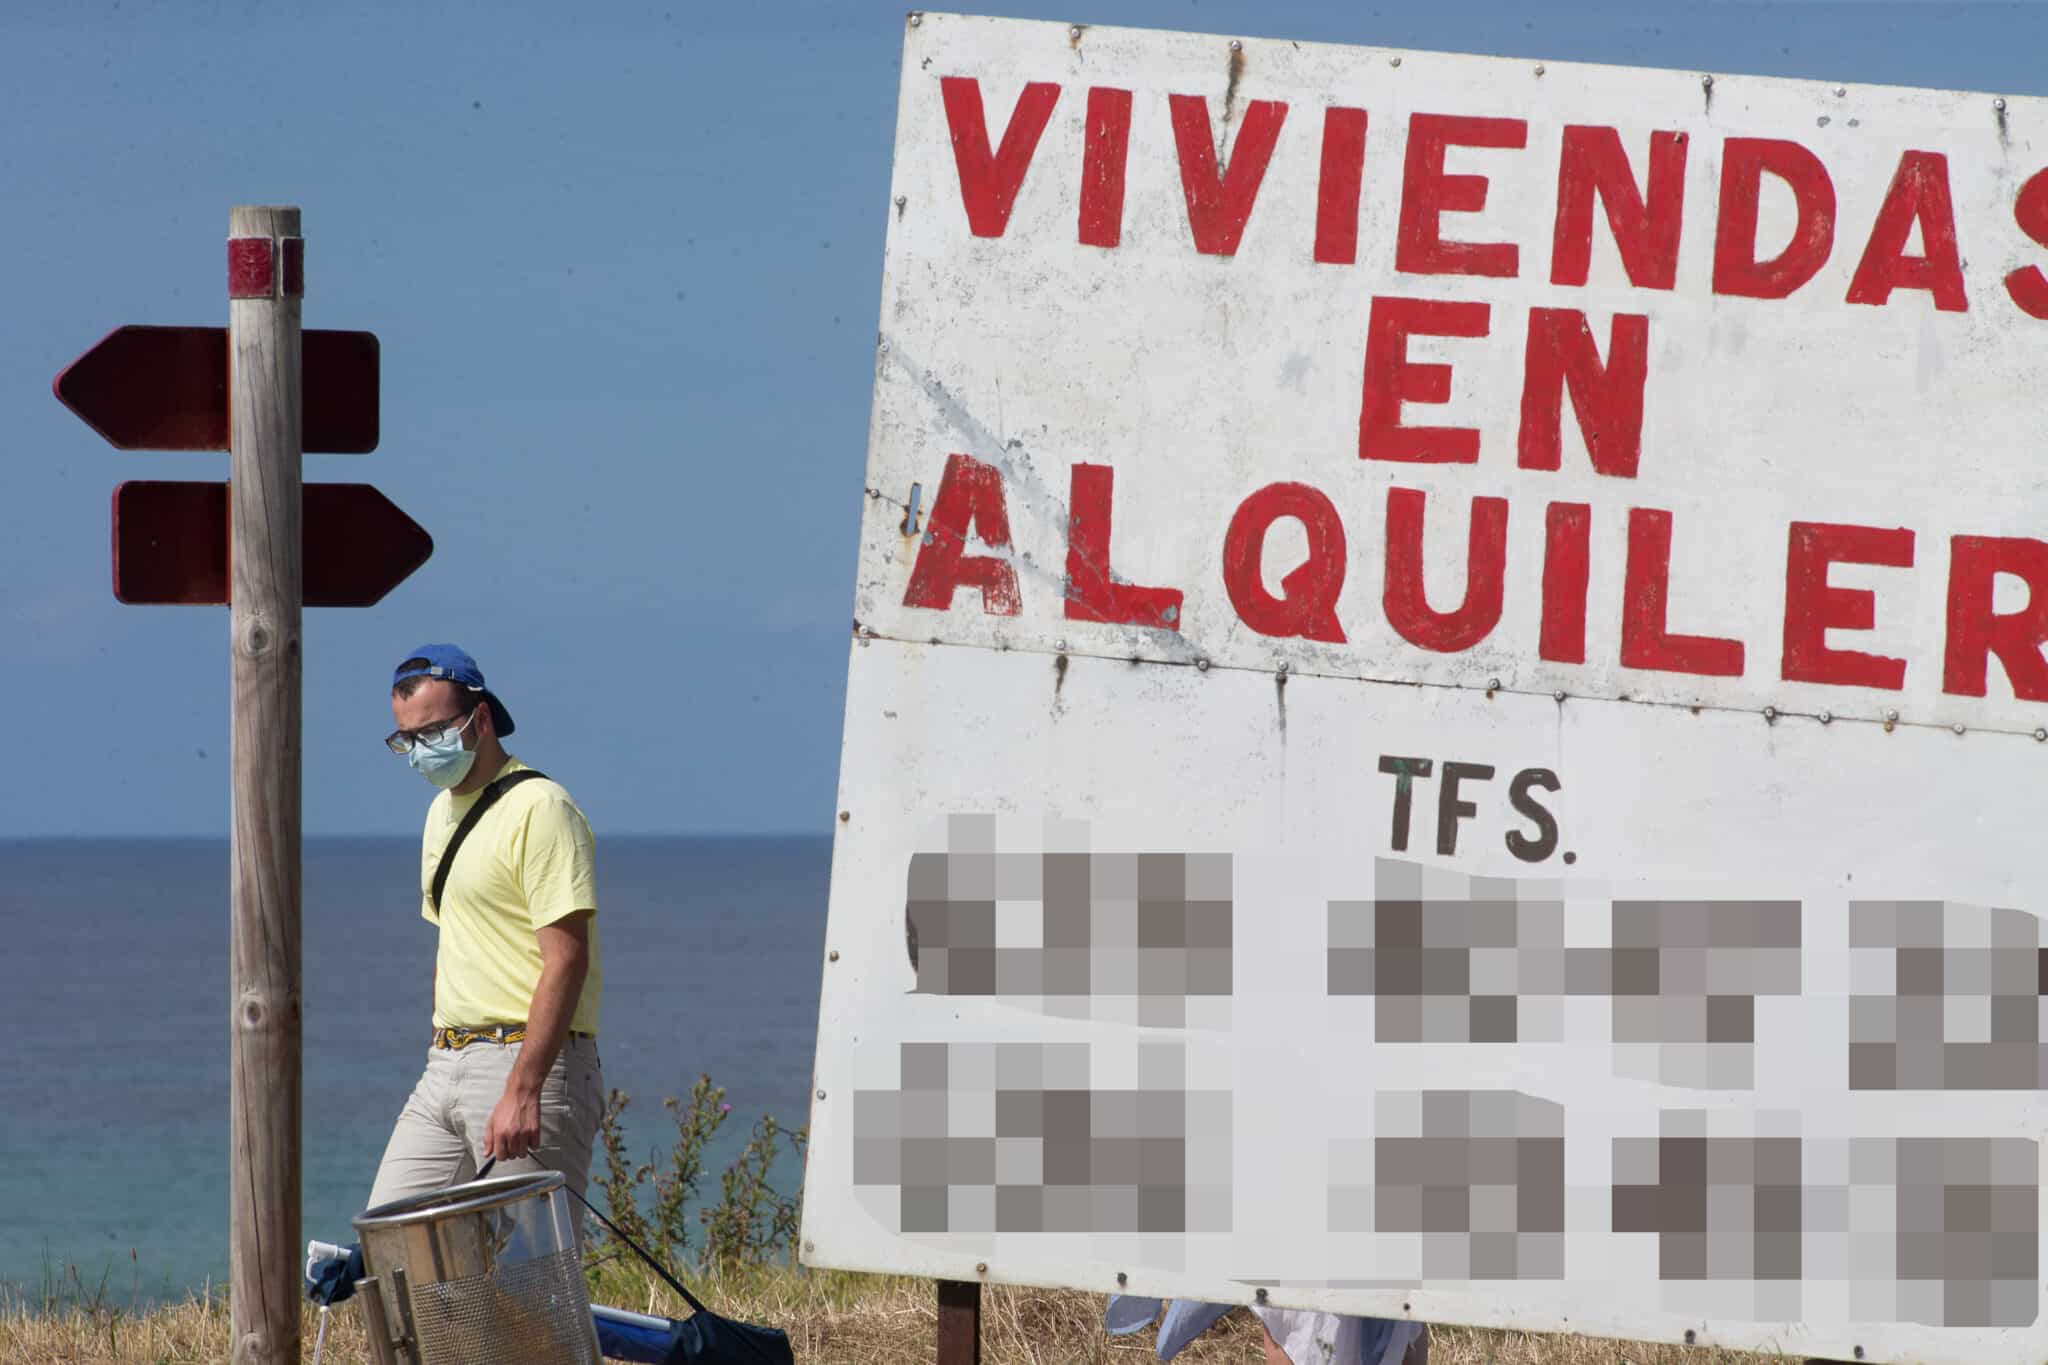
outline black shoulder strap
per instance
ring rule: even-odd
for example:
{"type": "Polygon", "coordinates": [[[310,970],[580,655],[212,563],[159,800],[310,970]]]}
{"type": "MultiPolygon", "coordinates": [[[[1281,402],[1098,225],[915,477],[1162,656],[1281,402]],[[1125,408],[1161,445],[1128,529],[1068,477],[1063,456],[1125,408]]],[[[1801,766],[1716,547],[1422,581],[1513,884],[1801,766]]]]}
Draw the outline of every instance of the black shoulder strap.
{"type": "Polygon", "coordinates": [[[443,893],[459,848],[483,816],[508,789],[530,779],[543,779],[547,775],[534,769],[523,769],[498,778],[484,788],[449,840],[440,857],[431,891],[432,904],[438,914],[443,893]]]}

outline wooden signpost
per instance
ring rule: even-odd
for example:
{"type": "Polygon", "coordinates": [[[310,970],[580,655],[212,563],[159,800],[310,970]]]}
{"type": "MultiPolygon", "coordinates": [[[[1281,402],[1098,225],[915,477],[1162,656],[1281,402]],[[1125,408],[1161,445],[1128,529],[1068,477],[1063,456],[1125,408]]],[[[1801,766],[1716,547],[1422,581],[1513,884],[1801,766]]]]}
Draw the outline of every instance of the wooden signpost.
{"type": "Polygon", "coordinates": [[[231,1304],[234,1360],[251,1364],[298,1360],[302,1109],[301,812],[302,702],[301,315],[303,245],[297,208],[235,207],[230,222],[230,497],[232,752],[231,1304]]]}
{"type": "Polygon", "coordinates": [[[299,1362],[302,1109],[301,816],[302,610],[305,605],[373,605],[431,555],[431,538],[373,488],[352,484],[301,484],[304,451],[366,453],[378,443],[378,347],[371,333],[303,331],[304,247],[297,207],[234,207],[228,244],[229,328],[123,326],[57,376],[55,395],[118,449],[229,450],[228,484],[136,481],[116,489],[113,512],[113,586],[122,602],[230,605],[232,761],[230,1250],[234,1365],[295,1365],[299,1362]]]}

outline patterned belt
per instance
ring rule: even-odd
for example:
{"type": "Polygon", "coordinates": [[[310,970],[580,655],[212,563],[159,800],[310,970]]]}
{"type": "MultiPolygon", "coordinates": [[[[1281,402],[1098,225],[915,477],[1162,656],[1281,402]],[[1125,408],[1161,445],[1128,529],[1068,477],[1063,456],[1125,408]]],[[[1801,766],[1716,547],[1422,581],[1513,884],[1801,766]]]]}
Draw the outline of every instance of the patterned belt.
{"type": "MultiPolygon", "coordinates": [[[[435,1049],[460,1050],[474,1043],[493,1042],[503,1044],[522,1043],[526,1036],[526,1024],[521,1023],[492,1025],[480,1028],[460,1027],[437,1027],[433,1030],[432,1045],[435,1049]]],[[[587,1039],[595,1036],[589,1032],[572,1030],[567,1035],[569,1039],[587,1039]]]]}
{"type": "Polygon", "coordinates": [[[436,1027],[433,1032],[432,1045],[435,1049],[460,1050],[478,1042],[494,1042],[504,1044],[524,1042],[526,1034],[525,1024],[521,1023],[493,1025],[481,1028],[457,1027],[436,1027]]]}

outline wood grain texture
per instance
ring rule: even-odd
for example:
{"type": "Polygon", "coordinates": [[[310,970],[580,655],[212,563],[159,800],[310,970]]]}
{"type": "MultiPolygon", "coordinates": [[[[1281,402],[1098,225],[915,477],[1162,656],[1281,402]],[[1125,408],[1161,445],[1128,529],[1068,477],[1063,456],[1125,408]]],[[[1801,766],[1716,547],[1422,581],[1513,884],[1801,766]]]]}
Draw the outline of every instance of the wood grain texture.
{"type": "MultiPolygon", "coordinates": [[[[299,1365],[299,1326],[302,1117],[301,922],[302,310],[299,299],[271,297],[230,301],[230,537],[232,698],[231,1061],[231,1310],[234,1365],[299,1365]]],[[[301,217],[297,208],[237,207],[231,211],[229,237],[298,237],[301,217]]]]}

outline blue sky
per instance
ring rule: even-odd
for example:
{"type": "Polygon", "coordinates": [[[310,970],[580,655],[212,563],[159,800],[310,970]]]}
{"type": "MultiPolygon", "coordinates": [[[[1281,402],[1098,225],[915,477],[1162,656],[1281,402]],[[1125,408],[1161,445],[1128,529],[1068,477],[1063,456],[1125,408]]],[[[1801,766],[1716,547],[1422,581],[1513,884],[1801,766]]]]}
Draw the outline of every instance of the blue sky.
{"type": "MultiPolygon", "coordinates": [[[[233,203],[294,203],[306,214],[309,326],[373,329],[383,344],[382,448],[368,457],[309,456],[309,479],[374,482],[436,537],[435,558],[374,610],[306,613],[305,820],[308,833],[414,833],[428,789],[382,749],[389,668],[415,642],[450,637],[470,647],[521,723],[514,750],[571,785],[601,832],[827,830],[832,812],[904,6],[851,0],[742,3],[273,4],[16,0],[0,9],[0,279],[0,699],[12,720],[0,836],[225,833],[228,819],[228,624],[224,609],[122,607],[108,589],[108,497],[123,478],[224,479],[226,456],[113,452],[51,398],[51,377],[108,329],[125,322],[224,324],[223,239],[233,203]]],[[[2044,95],[2048,5],[1951,3],[1313,3],[1309,0],[1096,0],[1055,8],[1012,0],[994,12],[1065,21],[2044,95]]]]}

